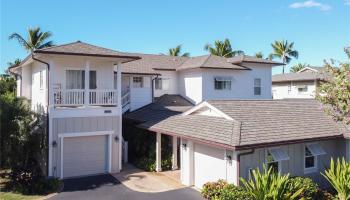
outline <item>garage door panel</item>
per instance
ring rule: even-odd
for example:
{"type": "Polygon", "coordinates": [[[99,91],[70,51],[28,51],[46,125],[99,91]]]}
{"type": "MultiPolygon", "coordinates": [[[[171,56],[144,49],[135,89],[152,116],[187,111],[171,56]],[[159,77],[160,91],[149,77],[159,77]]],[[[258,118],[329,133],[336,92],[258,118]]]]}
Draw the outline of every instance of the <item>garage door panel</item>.
{"type": "Polygon", "coordinates": [[[215,148],[200,144],[195,144],[194,149],[194,178],[195,186],[198,188],[202,188],[203,184],[204,184],[211,181],[216,181],[219,179],[226,179],[226,162],[224,159],[225,151],[222,149],[215,148]]]}
{"type": "Polygon", "coordinates": [[[103,173],[107,172],[107,164],[108,144],[107,140],[108,136],[105,135],[101,136],[88,136],[78,137],[64,138],[63,160],[63,178],[69,177],[89,175],[103,173]]]}

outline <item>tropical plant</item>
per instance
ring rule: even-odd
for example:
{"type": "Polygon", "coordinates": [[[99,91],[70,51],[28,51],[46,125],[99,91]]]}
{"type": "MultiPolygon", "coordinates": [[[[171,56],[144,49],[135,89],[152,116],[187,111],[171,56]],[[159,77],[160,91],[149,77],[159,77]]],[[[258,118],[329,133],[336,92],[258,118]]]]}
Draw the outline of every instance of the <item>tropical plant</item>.
{"type": "Polygon", "coordinates": [[[316,195],[318,195],[319,189],[318,190],[318,185],[309,178],[301,177],[291,177],[288,181],[288,191],[292,192],[290,193],[294,193],[296,192],[302,188],[303,192],[298,196],[298,199],[311,200],[316,199],[316,195]]]}
{"type": "Polygon", "coordinates": [[[243,51],[239,50],[233,50],[230,43],[229,39],[225,39],[224,41],[216,40],[214,43],[214,48],[212,45],[208,44],[205,45],[204,50],[209,51],[210,53],[210,54],[219,56],[224,57],[232,57],[238,55],[243,55],[244,53],[243,51]]]}
{"type": "Polygon", "coordinates": [[[17,33],[12,33],[9,37],[10,40],[14,39],[17,40],[22,47],[29,52],[33,52],[34,50],[43,48],[53,46],[53,42],[51,41],[47,41],[52,35],[52,33],[50,32],[42,32],[39,26],[34,28],[28,28],[27,39],[24,39],[24,37],[17,33]]]}
{"type": "Polygon", "coordinates": [[[324,74],[327,79],[326,82],[321,83],[316,94],[316,98],[323,104],[325,111],[333,117],[337,121],[342,121],[349,125],[350,123],[350,62],[342,62],[338,64],[333,60],[329,62],[325,62],[325,67],[324,74]]]}
{"type": "Polygon", "coordinates": [[[181,51],[182,45],[179,45],[174,48],[170,48],[168,54],[168,55],[173,56],[189,57],[190,55],[188,52],[184,53],[181,55],[181,51]]]}
{"type": "Polygon", "coordinates": [[[15,62],[9,62],[7,63],[8,67],[8,68],[15,67],[19,65],[21,65],[19,64],[23,61],[22,60],[18,58],[13,61],[15,62]]]}
{"type": "Polygon", "coordinates": [[[304,63],[299,63],[297,64],[292,67],[291,67],[290,71],[294,73],[295,73],[306,67],[310,66],[310,65],[305,63],[303,64],[304,63]]]}
{"type": "Polygon", "coordinates": [[[321,174],[324,176],[337,192],[337,198],[340,200],[349,200],[350,198],[350,163],[345,161],[344,157],[340,160],[338,157],[336,164],[333,159],[331,159],[330,166],[329,170],[325,170],[325,174],[321,174]]]}
{"type": "Polygon", "coordinates": [[[273,168],[266,169],[268,168],[264,164],[262,174],[259,169],[253,170],[253,179],[247,181],[241,177],[241,181],[245,187],[246,191],[255,199],[260,200],[291,200],[296,199],[303,191],[303,187],[294,192],[289,191],[288,186],[289,174],[285,175],[281,175],[278,173],[273,172],[273,168]]]}
{"type": "Polygon", "coordinates": [[[255,52],[255,57],[258,58],[263,58],[263,53],[261,52],[257,52],[256,54],[255,52]]]}
{"type": "MultiPolygon", "coordinates": [[[[273,51],[269,56],[270,59],[278,58],[281,59],[284,64],[289,64],[292,58],[296,58],[297,59],[299,55],[298,51],[294,50],[294,42],[290,43],[289,44],[287,40],[284,40],[280,41],[276,41],[273,43],[271,45],[273,49],[273,51]]],[[[282,71],[284,74],[285,66],[283,66],[283,71],[282,71]]]]}

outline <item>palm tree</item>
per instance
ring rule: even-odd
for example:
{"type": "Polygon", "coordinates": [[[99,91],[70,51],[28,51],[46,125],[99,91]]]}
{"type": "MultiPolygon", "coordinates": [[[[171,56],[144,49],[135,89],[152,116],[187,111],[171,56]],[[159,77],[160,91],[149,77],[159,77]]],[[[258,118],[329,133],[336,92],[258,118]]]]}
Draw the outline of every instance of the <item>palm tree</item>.
{"type": "Polygon", "coordinates": [[[40,27],[35,27],[37,28],[28,28],[28,33],[27,40],[24,39],[20,34],[16,33],[11,34],[9,37],[10,40],[14,39],[18,41],[21,46],[29,52],[33,52],[34,50],[43,48],[53,46],[53,42],[51,41],[47,41],[52,35],[52,33],[50,32],[41,32],[40,27]]]}
{"type": "Polygon", "coordinates": [[[8,68],[15,67],[19,65],[21,65],[19,64],[23,61],[22,60],[18,58],[13,62],[9,62],[7,63],[8,67],[8,68]]]}
{"type": "MultiPolygon", "coordinates": [[[[277,58],[281,59],[284,64],[289,64],[292,58],[293,57],[297,59],[299,54],[298,51],[297,51],[293,49],[294,45],[294,42],[290,43],[288,43],[288,41],[283,40],[281,41],[276,41],[273,43],[271,45],[273,49],[273,53],[270,54],[269,58],[274,59],[272,58],[277,58]]],[[[283,70],[282,72],[284,73],[285,66],[283,66],[283,70]]]]}
{"type": "Polygon", "coordinates": [[[232,50],[232,48],[229,39],[225,39],[224,41],[217,40],[214,42],[214,46],[216,47],[211,47],[213,46],[209,44],[205,45],[204,50],[209,51],[210,53],[210,54],[219,56],[224,57],[232,57],[238,55],[243,55],[244,53],[243,51],[239,50],[232,50]]]}
{"type": "Polygon", "coordinates": [[[294,73],[295,73],[306,67],[311,66],[309,64],[303,63],[305,64],[299,63],[297,64],[292,67],[291,67],[290,71],[294,73]]]}
{"type": "Polygon", "coordinates": [[[258,58],[263,58],[263,53],[261,52],[257,52],[256,54],[255,52],[255,57],[258,58]]]}
{"type": "MultiPolygon", "coordinates": [[[[182,45],[179,45],[174,48],[170,48],[169,51],[168,55],[169,54],[171,56],[180,56],[180,55],[181,53],[181,49],[182,45]]],[[[182,57],[189,57],[190,55],[187,51],[185,54],[184,52],[181,56],[182,57]]]]}

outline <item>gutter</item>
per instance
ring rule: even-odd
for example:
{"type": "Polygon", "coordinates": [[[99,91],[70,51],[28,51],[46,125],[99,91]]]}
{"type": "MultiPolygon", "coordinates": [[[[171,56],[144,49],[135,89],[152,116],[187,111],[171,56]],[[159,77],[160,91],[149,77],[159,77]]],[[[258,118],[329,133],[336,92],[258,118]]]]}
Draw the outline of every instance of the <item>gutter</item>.
{"type": "Polygon", "coordinates": [[[46,112],[47,120],[46,124],[47,132],[47,143],[48,147],[47,151],[47,177],[49,174],[49,149],[51,144],[49,144],[49,106],[50,88],[50,78],[49,74],[50,68],[50,64],[46,62],[41,60],[34,57],[34,54],[32,54],[32,59],[46,65],[47,67],[47,100],[46,112]]]}
{"type": "Polygon", "coordinates": [[[250,151],[246,152],[238,153],[237,156],[237,186],[241,185],[240,184],[240,178],[238,177],[240,177],[239,173],[240,175],[240,164],[241,156],[249,155],[254,153],[255,151],[255,149],[251,149],[250,151]]]}

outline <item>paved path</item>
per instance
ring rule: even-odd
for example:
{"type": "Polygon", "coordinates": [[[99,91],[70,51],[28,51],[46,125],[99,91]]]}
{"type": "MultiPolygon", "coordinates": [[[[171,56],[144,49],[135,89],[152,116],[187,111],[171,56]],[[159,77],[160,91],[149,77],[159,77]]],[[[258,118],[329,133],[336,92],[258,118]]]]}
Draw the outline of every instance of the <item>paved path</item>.
{"type": "Polygon", "coordinates": [[[70,199],[79,200],[97,200],[101,199],[108,200],[158,200],[156,199],[163,200],[202,200],[199,192],[191,188],[186,187],[178,189],[171,190],[163,192],[140,192],[132,190],[127,187],[111,175],[100,175],[98,176],[94,176],[64,180],[64,187],[63,191],[59,193],[55,196],[50,198],[50,200],[66,200],[70,199]]]}

